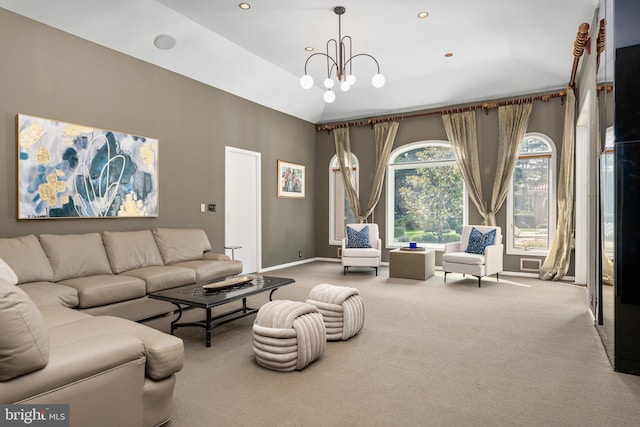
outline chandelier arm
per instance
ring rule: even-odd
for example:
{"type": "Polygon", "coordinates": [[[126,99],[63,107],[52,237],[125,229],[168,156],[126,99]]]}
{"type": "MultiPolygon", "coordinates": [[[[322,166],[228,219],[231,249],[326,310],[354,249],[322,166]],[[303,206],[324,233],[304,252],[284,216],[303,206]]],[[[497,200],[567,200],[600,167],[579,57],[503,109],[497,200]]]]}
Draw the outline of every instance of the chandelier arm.
{"type": "Polygon", "coordinates": [[[327,64],[327,77],[330,78],[332,69],[335,65],[336,69],[336,74],[338,74],[340,69],[339,60],[337,63],[336,60],[338,57],[338,43],[336,39],[329,39],[326,44],[327,64]],[[334,56],[332,57],[330,54],[330,45],[333,43],[334,56]],[[330,64],[329,60],[333,61],[333,65],[330,64]]]}
{"type": "Polygon", "coordinates": [[[378,74],[380,73],[380,69],[378,61],[377,62],[376,58],[369,54],[363,53],[359,54],[357,54],[353,56],[352,56],[346,61],[344,65],[350,64],[351,61],[357,57],[362,56],[366,56],[372,59],[375,63],[377,68],[377,72],[378,74]]]}
{"type": "Polygon", "coordinates": [[[307,65],[310,59],[315,56],[319,55],[324,56],[333,63],[332,67],[335,66],[337,67],[337,63],[336,62],[332,57],[325,53],[321,52],[317,52],[310,55],[305,62],[305,68],[304,66],[305,72],[305,76],[307,73],[307,65]]]}
{"type": "Polygon", "coordinates": [[[348,63],[349,65],[349,74],[353,74],[352,70],[352,66],[350,62],[350,58],[351,60],[353,56],[352,53],[352,39],[350,36],[346,35],[341,40],[341,44],[344,48],[345,44],[344,42],[347,38],[348,39],[349,53],[348,60],[343,64],[343,68],[347,68],[346,67],[348,63]]]}

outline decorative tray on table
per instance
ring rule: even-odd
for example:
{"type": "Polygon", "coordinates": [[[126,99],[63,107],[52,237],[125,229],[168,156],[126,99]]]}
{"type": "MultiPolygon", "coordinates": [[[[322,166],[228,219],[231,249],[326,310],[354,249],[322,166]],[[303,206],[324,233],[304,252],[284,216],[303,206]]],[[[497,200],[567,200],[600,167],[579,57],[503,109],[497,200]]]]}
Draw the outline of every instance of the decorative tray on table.
{"type": "Polygon", "coordinates": [[[400,250],[405,251],[425,251],[425,248],[423,247],[414,247],[416,248],[408,247],[401,247],[400,250]]]}
{"type": "Polygon", "coordinates": [[[219,290],[219,289],[247,283],[251,282],[255,278],[251,276],[234,276],[221,281],[220,281],[205,285],[202,287],[205,292],[219,290]]]}

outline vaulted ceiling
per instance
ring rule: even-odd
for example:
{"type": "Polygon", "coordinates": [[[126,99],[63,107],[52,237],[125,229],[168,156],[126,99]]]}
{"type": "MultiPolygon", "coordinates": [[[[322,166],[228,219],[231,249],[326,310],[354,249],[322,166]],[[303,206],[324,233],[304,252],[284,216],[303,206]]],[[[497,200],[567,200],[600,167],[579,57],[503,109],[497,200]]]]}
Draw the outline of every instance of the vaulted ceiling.
{"type": "MultiPolygon", "coordinates": [[[[321,0],[252,0],[248,10],[241,9],[237,0],[0,0],[1,7],[88,40],[312,123],[318,123],[419,110],[560,89],[568,85],[573,59],[573,45],[580,23],[591,23],[601,0],[432,0],[428,1],[336,0],[336,4],[321,0]],[[358,78],[356,83],[347,93],[335,88],[336,100],[330,104],[324,103],[322,82],[326,75],[326,61],[319,56],[310,59],[308,71],[315,78],[315,86],[306,91],[299,83],[309,52],[304,49],[309,46],[320,52],[325,51],[327,40],[338,37],[338,16],[333,12],[334,6],[345,6],[346,12],[342,17],[342,35],[352,36],[353,54],[368,53],[377,59],[387,83],[378,90],[371,86],[370,79],[376,71],[373,60],[364,56],[353,59],[353,73],[358,78]],[[167,51],[153,46],[157,35],[169,35],[176,40],[175,46],[167,51]],[[424,10],[429,16],[421,20],[417,15],[424,10]]],[[[598,28],[591,28],[594,40],[598,28]]]]}

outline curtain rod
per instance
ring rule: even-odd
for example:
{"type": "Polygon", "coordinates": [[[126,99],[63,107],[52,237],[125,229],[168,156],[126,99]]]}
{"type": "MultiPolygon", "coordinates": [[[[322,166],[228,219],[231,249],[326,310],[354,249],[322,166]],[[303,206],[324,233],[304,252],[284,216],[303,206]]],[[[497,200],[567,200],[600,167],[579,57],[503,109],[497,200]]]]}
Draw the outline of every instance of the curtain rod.
{"type": "Polygon", "coordinates": [[[502,101],[491,102],[461,107],[436,110],[424,112],[403,114],[390,116],[367,118],[358,120],[343,122],[322,124],[316,125],[316,131],[330,131],[337,128],[369,126],[379,123],[402,120],[412,118],[425,117],[435,115],[449,114],[469,111],[484,110],[488,115],[488,110],[497,108],[501,106],[528,103],[535,101],[541,101],[546,102],[554,98],[562,98],[563,103],[567,92],[563,90],[555,93],[513,99],[502,101]]]}
{"type": "MultiPolygon", "coordinates": [[[[555,98],[561,98],[562,104],[566,95],[566,89],[555,93],[520,98],[516,98],[502,101],[490,102],[462,107],[436,110],[424,112],[412,113],[390,116],[366,118],[358,120],[342,122],[322,124],[316,125],[316,131],[325,131],[329,132],[334,129],[339,128],[352,127],[373,126],[374,124],[392,121],[396,121],[413,118],[424,117],[435,115],[450,114],[468,111],[484,110],[487,115],[489,110],[502,106],[540,101],[547,102],[555,98]]],[[[613,84],[601,84],[597,85],[597,90],[598,96],[601,91],[611,92],[613,89],[613,84]]]]}

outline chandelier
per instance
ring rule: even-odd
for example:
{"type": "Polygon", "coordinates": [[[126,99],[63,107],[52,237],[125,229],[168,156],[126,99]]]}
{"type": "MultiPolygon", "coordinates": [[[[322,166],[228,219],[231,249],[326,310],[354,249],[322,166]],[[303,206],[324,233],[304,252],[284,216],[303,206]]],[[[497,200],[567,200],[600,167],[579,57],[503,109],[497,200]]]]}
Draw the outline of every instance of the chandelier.
{"type": "Polygon", "coordinates": [[[341,17],[346,11],[345,7],[340,6],[334,7],[334,12],[338,17],[338,39],[331,39],[326,42],[326,53],[322,52],[318,52],[310,55],[305,62],[305,73],[300,79],[301,86],[305,89],[310,89],[313,85],[313,78],[307,72],[307,65],[310,59],[319,55],[325,57],[327,68],[327,77],[324,81],[324,86],[326,90],[323,96],[324,101],[328,103],[334,102],[336,96],[332,89],[335,86],[334,75],[337,80],[339,86],[342,91],[347,91],[357,81],[352,71],[352,62],[356,57],[365,56],[370,58],[375,62],[377,69],[377,73],[372,77],[371,82],[375,88],[381,88],[385,82],[385,78],[380,72],[379,64],[375,57],[369,54],[364,53],[352,55],[352,39],[349,35],[342,36],[341,21],[341,17]]]}

